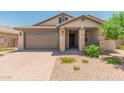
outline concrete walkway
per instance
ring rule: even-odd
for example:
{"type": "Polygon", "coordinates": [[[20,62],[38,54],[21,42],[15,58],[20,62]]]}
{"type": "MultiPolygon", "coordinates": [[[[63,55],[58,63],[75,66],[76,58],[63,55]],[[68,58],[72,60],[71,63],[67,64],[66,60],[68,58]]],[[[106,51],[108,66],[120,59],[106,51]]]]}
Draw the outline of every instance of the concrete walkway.
{"type": "Polygon", "coordinates": [[[15,52],[7,54],[4,56],[0,57],[0,80],[20,80],[18,81],[23,80],[50,80],[51,74],[55,63],[56,57],[54,56],[50,56],[52,55],[52,51],[33,50],[24,50],[26,51],[15,52]]]}

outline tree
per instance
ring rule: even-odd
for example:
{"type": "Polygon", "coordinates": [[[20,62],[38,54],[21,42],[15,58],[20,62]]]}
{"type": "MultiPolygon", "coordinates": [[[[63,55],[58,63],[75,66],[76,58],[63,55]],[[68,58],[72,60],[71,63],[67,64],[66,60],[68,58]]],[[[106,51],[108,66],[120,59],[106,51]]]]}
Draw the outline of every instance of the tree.
{"type": "Polygon", "coordinates": [[[106,21],[104,21],[100,27],[100,29],[105,36],[106,39],[116,40],[120,39],[124,39],[124,12],[117,12],[119,13],[114,13],[111,18],[110,18],[106,21]]]}

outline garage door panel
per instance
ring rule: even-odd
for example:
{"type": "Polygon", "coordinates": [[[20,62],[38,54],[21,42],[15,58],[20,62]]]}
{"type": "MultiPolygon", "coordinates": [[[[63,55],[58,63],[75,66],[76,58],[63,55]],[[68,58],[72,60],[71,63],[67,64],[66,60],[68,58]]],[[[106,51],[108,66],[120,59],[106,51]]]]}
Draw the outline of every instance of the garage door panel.
{"type": "Polygon", "coordinates": [[[26,48],[58,48],[59,39],[58,34],[58,33],[59,32],[55,31],[50,32],[52,31],[47,32],[49,31],[45,32],[35,32],[27,33],[26,36],[26,48]]]}

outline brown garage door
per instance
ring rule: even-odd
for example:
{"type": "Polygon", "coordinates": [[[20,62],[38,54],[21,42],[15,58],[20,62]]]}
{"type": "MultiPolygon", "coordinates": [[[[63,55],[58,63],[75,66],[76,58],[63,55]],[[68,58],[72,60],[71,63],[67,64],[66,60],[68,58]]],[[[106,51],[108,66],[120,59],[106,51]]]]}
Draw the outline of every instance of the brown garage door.
{"type": "Polygon", "coordinates": [[[31,31],[33,32],[27,32],[26,35],[26,43],[25,41],[26,46],[24,47],[29,48],[50,48],[48,49],[53,48],[58,48],[59,40],[59,36],[57,31],[44,31],[40,32],[36,31],[31,31]]]}

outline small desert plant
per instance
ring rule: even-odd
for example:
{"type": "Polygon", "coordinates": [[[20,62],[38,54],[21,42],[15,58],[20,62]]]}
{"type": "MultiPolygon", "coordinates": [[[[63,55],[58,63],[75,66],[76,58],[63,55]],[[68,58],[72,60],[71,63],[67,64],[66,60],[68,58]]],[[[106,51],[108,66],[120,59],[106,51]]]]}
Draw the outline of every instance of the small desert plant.
{"type": "Polygon", "coordinates": [[[112,64],[121,64],[122,62],[120,61],[122,60],[118,58],[108,57],[106,59],[107,63],[112,64]]]}
{"type": "Polygon", "coordinates": [[[89,61],[87,60],[82,60],[83,65],[84,64],[89,63],[89,61]]]}
{"type": "Polygon", "coordinates": [[[62,62],[63,63],[70,63],[68,64],[75,62],[76,61],[74,57],[60,57],[60,59],[62,62]]]}
{"type": "Polygon", "coordinates": [[[99,57],[100,53],[100,51],[99,46],[92,44],[88,46],[85,46],[83,51],[84,55],[91,57],[99,57]]]}
{"type": "Polygon", "coordinates": [[[14,51],[16,49],[12,48],[0,48],[0,52],[7,51],[14,51]]]}
{"type": "Polygon", "coordinates": [[[80,70],[80,66],[74,66],[73,68],[75,71],[80,70]]]}
{"type": "Polygon", "coordinates": [[[121,45],[121,47],[120,45],[118,49],[123,50],[124,50],[124,45],[121,45]]]}
{"type": "Polygon", "coordinates": [[[3,56],[5,54],[0,54],[0,56],[3,56]]]}

